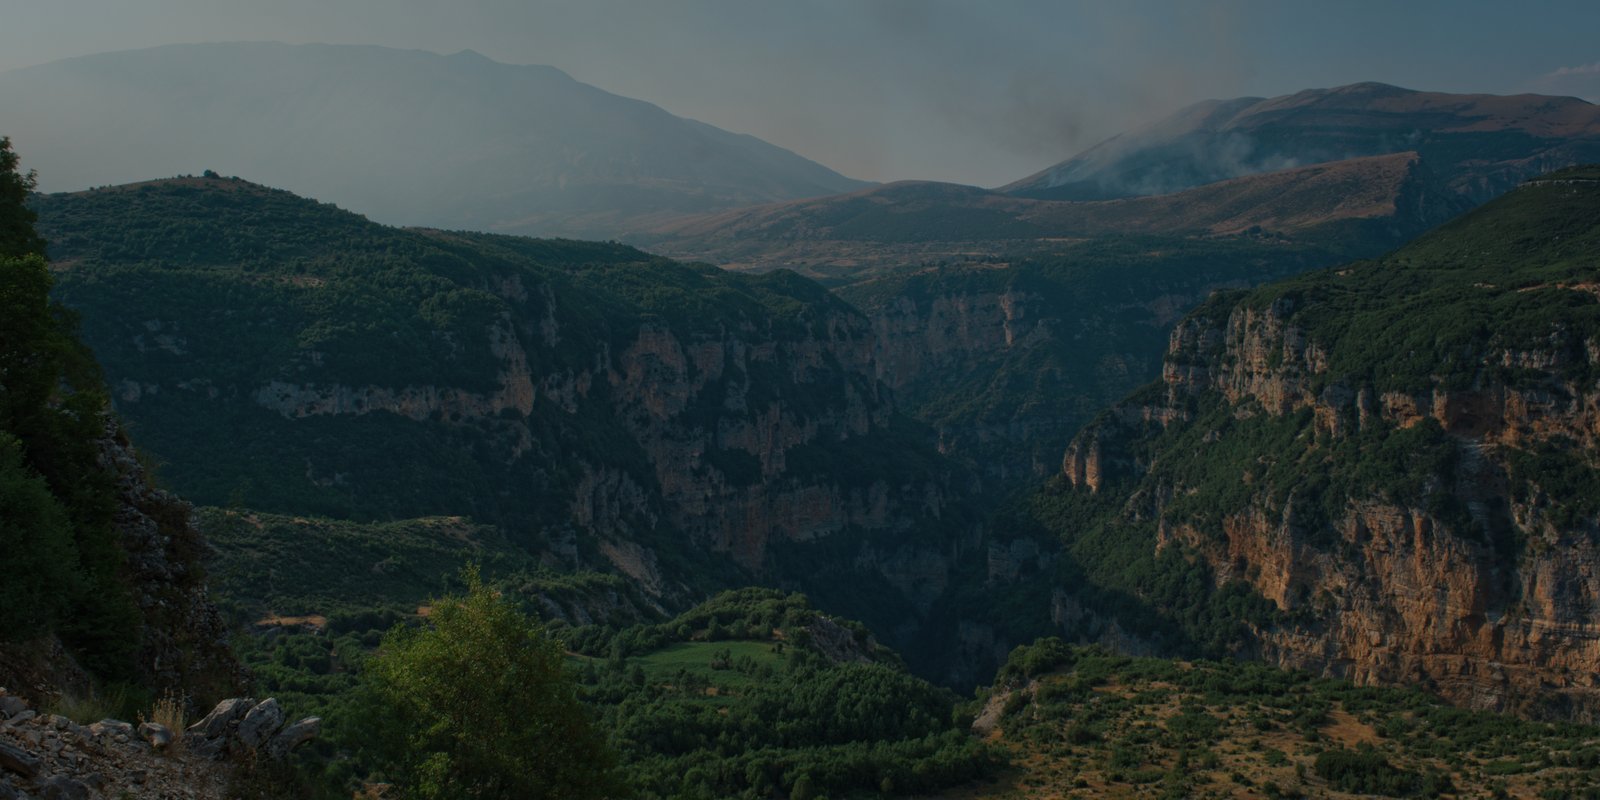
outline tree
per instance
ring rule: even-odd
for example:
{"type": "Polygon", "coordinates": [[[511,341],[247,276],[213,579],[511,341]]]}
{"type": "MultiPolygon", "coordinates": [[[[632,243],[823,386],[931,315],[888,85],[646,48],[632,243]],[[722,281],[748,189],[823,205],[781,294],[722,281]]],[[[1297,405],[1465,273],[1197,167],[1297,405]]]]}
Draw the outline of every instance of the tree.
{"type": "Polygon", "coordinates": [[[65,608],[65,600],[77,586],[77,577],[70,568],[74,561],[71,530],[65,514],[41,478],[23,464],[21,443],[7,433],[0,431],[0,553],[5,553],[8,575],[0,584],[0,642],[29,639],[51,629],[65,608]]]}
{"type": "Polygon", "coordinates": [[[467,570],[467,595],[435,601],[426,628],[399,626],[391,630],[364,670],[367,712],[372,725],[376,762],[413,798],[604,798],[623,794],[614,774],[614,759],[577,698],[573,682],[565,671],[562,651],[537,624],[483,584],[475,568],[467,570]]]}
{"type": "Polygon", "coordinates": [[[74,336],[75,317],[49,299],[51,275],[43,257],[45,243],[33,228],[35,214],[24,204],[35,183],[33,173],[18,172],[18,157],[7,139],[0,136],[0,555],[10,574],[0,596],[0,639],[19,639],[55,631],[63,636],[81,663],[100,676],[126,678],[138,637],[137,610],[118,576],[123,558],[112,523],[114,488],[111,475],[100,465],[98,441],[104,434],[103,412],[106,402],[101,376],[90,352],[74,336]]]}
{"type": "Polygon", "coordinates": [[[18,170],[19,158],[12,148],[9,137],[0,137],[0,257],[43,256],[45,252],[45,243],[34,228],[36,214],[26,206],[26,199],[36,186],[35,174],[31,171],[24,173],[18,170]]]}

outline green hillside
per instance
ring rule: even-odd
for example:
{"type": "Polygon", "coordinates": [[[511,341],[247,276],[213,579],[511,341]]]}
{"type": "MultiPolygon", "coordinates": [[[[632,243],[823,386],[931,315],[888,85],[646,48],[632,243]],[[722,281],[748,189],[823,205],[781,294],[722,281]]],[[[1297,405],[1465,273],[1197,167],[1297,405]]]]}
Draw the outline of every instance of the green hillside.
{"type": "Polygon", "coordinates": [[[1065,476],[1027,501],[1019,533],[1050,531],[1062,553],[1051,579],[1087,611],[1068,631],[1077,638],[1100,639],[1110,623],[1159,652],[1218,655],[1267,653],[1293,663],[1430,687],[1455,701],[1592,720],[1593,699],[1552,655],[1583,635],[1583,566],[1595,539],[1600,483],[1590,405],[1596,389],[1595,343],[1600,331],[1595,243],[1600,234],[1600,187],[1547,180],[1529,184],[1381,259],[1304,275],[1248,292],[1218,295],[1179,325],[1168,354],[1165,380],[1137,391],[1085,427],[1068,451],[1065,476]],[[1430,653],[1448,653],[1469,663],[1512,663],[1527,673],[1493,680],[1473,672],[1453,673],[1430,653]],[[1352,659],[1367,631],[1384,638],[1385,648],[1352,659]],[[1550,642],[1525,632],[1547,626],[1559,631],[1550,642]]]}
{"type": "Polygon", "coordinates": [[[35,702],[58,700],[58,684],[77,700],[102,695],[107,711],[122,713],[162,692],[178,690],[209,701],[237,688],[239,675],[215,609],[208,601],[198,563],[204,544],[187,525],[187,504],[155,487],[126,434],[109,410],[103,375],[79,334],[77,317],[48,296],[53,280],[43,255],[45,243],[35,230],[35,214],[23,204],[34,184],[32,173],[22,171],[8,138],[0,137],[0,559],[7,575],[0,582],[0,683],[35,702]]]}
{"type": "Polygon", "coordinates": [[[1582,725],[1538,723],[1451,707],[1415,689],[1362,687],[1250,663],[1204,661],[1188,662],[1121,656],[1096,648],[1070,648],[1052,638],[1015,651],[988,695],[983,726],[993,726],[991,739],[1010,753],[1016,769],[1005,776],[1009,789],[973,796],[1023,798],[1095,797],[1226,798],[1271,797],[1590,797],[1600,768],[1600,729],[1582,725]]]}
{"type": "Polygon", "coordinates": [[[492,529],[446,518],[367,524],[212,510],[202,512],[203,527],[217,550],[209,565],[220,601],[241,627],[234,644],[255,675],[258,691],[326,719],[327,734],[297,758],[298,780],[321,796],[336,796],[348,785],[369,778],[360,701],[363,666],[390,626],[425,623],[431,598],[459,589],[461,565],[472,559],[502,596],[540,617],[568,650],[569,670],[620,760],[624,779],[642,798],[763,796],[802,788],[836,797],[918,794],[964,784],[995,772],[999,757],[964,731],[955,695],[908,674],[896,654],[879,644],[865,626],[821,614],[801,595],[757,588],[723,593],[673,618],[656,611],[625,580],[591,573],[565,574],[543,570],[500,542],[492,529]]]}
{"type": "Polygon", "coordinates": [[[500,528],[524,553],[557,553],[562,562],[625,572],[669,598],[758,579],[803,587],[832,607],[888,623],[917,615],[905,591],[871,577],[872,559],[837,554],[938,546],[966,513],[958,472],[940,459],[923,431],[895,411],[871,372],[867,322],[814,282],[784,271],[753,277],[660,259],[620,245],[389,228],[328,205],[234,179],[210,175],[35,198],[57,273],[56,297],[82,315],[84,337],[105,369],[114,403],[172,488],[200,504],[367,521],[455,515],[500,528]],[[794,507],[816,508],[794,531],[794,507]],[[811,539],[838,549],[824,556],[811,539]]]}

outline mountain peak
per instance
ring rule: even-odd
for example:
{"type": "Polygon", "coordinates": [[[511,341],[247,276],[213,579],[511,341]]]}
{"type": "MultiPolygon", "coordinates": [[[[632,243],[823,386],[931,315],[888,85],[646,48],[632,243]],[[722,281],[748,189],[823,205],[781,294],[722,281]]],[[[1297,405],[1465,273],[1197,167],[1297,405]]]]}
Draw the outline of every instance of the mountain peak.
{"type": "Polygon", "coordinates": [[[657,106],[580,83],[555,67],[507,65],[468,49],[451,55],[371,46],[238,42],[171,46],[91,56],[0,73],[0,107],[7,108],[8,135],[27,152],[47,191],[126,183],[205,166],[226,174],[244,174],[396,224],[611,239],[673,216],[843,192],[865,185],[775,145],[673,115],[657,106]]]}
{"type": "Polygon", "coordinates": [[[1535,95],[1454,94],[1418,91],[1376,82],[1363,82],[1325,89],[1311,89],[1272,98],[1244,98],[1195,104],[1146,127],[1108,140],[1066,161],[1002,188],[1001,192],[1038,199],[1092,200],[1171,193],[1213,182],[1311,164],[1414,151],[1436,172],[1482,172],[1481,176],[1463,177],[1453,189],[1480,203],[1534,173],[1556,166],[1600,159],[1600,108],[1577,99],[1535,95]]]}

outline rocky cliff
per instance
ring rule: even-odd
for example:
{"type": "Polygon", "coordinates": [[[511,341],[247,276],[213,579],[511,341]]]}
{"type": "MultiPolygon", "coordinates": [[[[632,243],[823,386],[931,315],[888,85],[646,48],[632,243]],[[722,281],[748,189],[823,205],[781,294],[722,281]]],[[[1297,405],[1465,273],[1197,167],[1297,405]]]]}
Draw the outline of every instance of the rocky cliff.
{"type": "Polygon", "coordinates": [[[1063,492],[1094,497],[1111,529],[1148,532],[1148,545],[1202,563],[1216,587],[1246,587],[1271,603],[1274,614],[1249,618],[1249,639],[1238,648],[1277,663],[1371,683],[1425,685],[1459,705],[1590,719],[1600,718],[1600,529],[1596,517],[1596,440],[1600,428],[1600,305],[1592,247],[1600,238],[1600,182],[1532,183],[1382,260],[1315,274],[1246,294],[1215,298],[1173,331],[1162,380],[1125,401],[1077,436],[1063,459],[1063,492]]]}
{"type": "Polygon", "coordinates": [[[105,674],[103,654],[93,653],[103,674],[85,668],[77,652],[54,635],[0,645],[0,678],[14,695],[40,702],[55,702],[64,696],[81,699],[96,695],[101,681],[110,678],[129,682],[156,694],[171,693],[194,703],[207,703],[243,688],[249,678],[230,648],[228,627],[210,597],[201,563],[208,546],[195,525],[190,504],[155,486],[119,424],[109,418],[104,421],[104,435],[95,442],[101,474],[80,476],[86,484],[109,479],[110,556],[115,559],[114,579],[99,591],[124,593],[131,602],[128,616],[117,621],[131,629],[114,632],[126,642],[127,652],[118,651],[114,674],[105,674]]]}
{"type": "Polygon", "coordinates": [[[965,479],[939,457],[878,379],[870,320],[817,285],[788,272],[749,277],[666,261],[620,246],[386,228],[328,206],[230,179],[187,179],[40,199],[41,225],[55,244],[61,299],[85,312],[84,334],[105,366],[120,411],[161,459],[173,486],[200,503],[362,519],[456,515],[502,526],[524,547],[570,567],[604,565],[631,576],[648,592],[669,597],[751,580],[797,586],[860,617],[913,618],[967,534],[965,479]]]}
{"type": "Polygon", "coordinates": [[[942,268],[866,281],[841,288],[838,294],[862,308],[872,322],[873,370],[895,393],[900,406],[936,430],[940,451],[971,462],[999,485],[1033,482],[1054,472],[1070,436],[1100,410],[1159,373],[1167,330],[1215,289],[1253,285],[1340,260],[1340,256],[1323,249],[1249,237],[1229,240],[1161,239],[1119,240],[1071,245],[1062,256],[1023,259],[1011,263],[942,268]]]}

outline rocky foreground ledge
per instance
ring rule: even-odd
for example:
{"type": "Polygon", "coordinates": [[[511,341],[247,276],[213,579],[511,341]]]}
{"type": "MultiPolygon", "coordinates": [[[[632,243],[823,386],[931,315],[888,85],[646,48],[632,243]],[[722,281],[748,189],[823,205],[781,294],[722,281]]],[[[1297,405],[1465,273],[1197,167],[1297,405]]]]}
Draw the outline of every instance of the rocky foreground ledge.
{"type": "Polygon", "coordinates": [[[255,759],[279,760],[320,733],[321,720],[312,716],[287,725],[284,712],[274,699],[233,698],[220,702],[212,712],[180,734],[156,722],[132,723],[110,719],[82,726],[60,715],[37,713],[21,698],[0,690],[0,800],[81,800],[128,797],[198,800],[225,797],[231,763],[255,759]]]}

